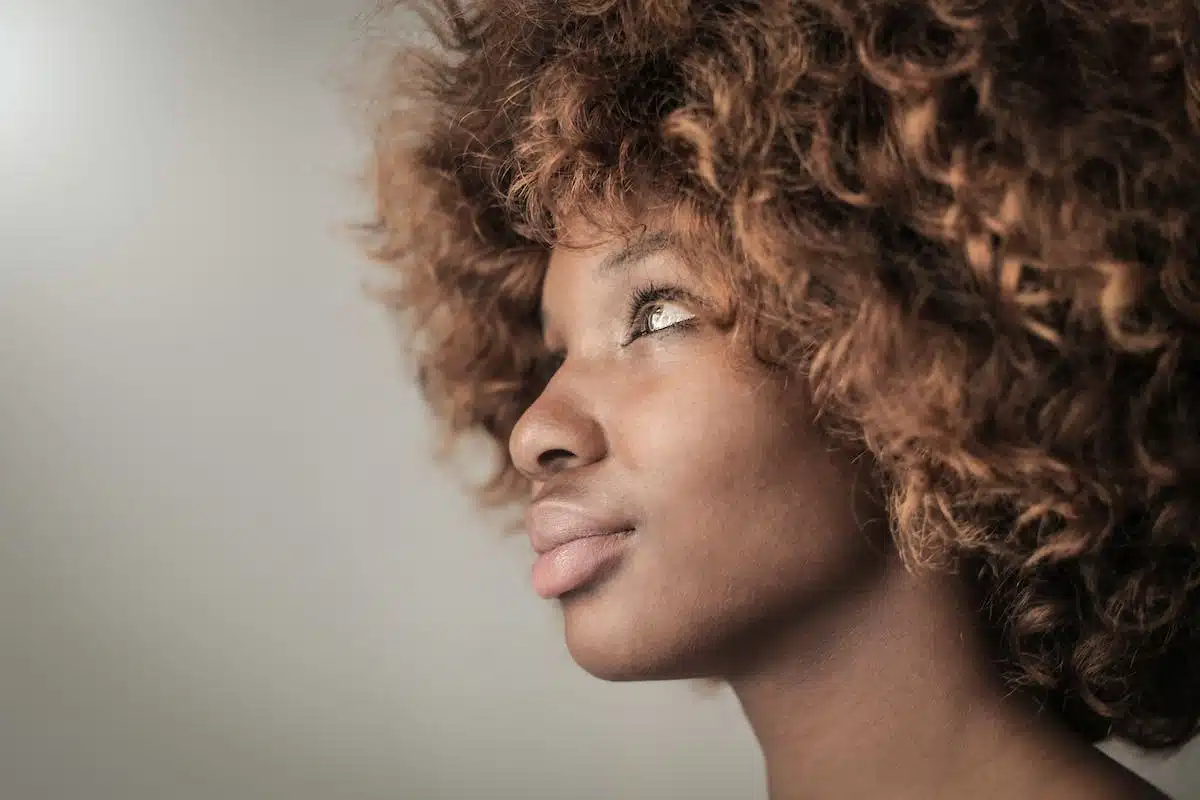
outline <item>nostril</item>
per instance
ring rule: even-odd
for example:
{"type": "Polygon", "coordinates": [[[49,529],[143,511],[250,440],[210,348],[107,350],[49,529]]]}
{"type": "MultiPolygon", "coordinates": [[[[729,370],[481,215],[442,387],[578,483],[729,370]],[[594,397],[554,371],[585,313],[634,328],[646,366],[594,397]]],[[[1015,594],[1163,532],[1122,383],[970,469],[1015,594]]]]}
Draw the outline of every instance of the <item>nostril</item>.
{"type": "Polygon", "coordinates": [[[576,456],[570,451],[562,448],[553,448],[542,452],[538,457],[538,464],[540,468],[547,470],[561,469],[570,460],[576,456]]]}

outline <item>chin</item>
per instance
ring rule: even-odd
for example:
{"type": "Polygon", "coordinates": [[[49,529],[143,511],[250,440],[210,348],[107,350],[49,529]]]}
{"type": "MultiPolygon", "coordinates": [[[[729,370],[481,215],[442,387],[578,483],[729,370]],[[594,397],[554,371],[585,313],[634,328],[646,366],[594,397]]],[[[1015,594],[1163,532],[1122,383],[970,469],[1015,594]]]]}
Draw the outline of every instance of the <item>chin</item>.
{"type": "Polygon", "coordinates": [[[663,603],[622,603],[610,586],[590,589],[564,596],[561,601],[565,639],[568,650],[578,666],[596,678],[618,682],[688,679],[711,676],[703,667],[702,647],[694,625],[680,626],[680,617],[663,613],[663,603]]]}

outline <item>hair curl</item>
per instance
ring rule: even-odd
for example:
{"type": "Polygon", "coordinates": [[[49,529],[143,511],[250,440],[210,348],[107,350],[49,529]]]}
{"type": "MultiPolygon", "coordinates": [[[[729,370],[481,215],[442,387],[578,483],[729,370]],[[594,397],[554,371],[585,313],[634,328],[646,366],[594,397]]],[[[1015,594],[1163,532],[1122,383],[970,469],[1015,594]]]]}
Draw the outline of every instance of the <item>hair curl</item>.
{"type": "Polygon", "coordinates": [[[372,177],[378,215],[368,227],[370,254],[399,278],[384,298],[407,321],[425,395],[451,441],[465,432],[483,431],[498,445],[499,467],[479,495],[491,503],[524,498],[525,484],[507,457],[507,435],[537,393],[542,348],[536,304],[557,221],[577,212],[617,232],[657,212],[728,291],[730,315],[762,361],[807,376],[827,430],[869,448],[878,463],[898,548],[908,566],[971,566],[988,600],[981,614],[1001,649],[1011,682],[1042,694],[1089,741],[1113,736],[1147,749],[1176,749],[1200,731],[1200,88],[1200,6],[1190,0],[490,0],[466,6],[443,0],[422,10],[441,48],[399,50],[376,97],[372,177]]]}

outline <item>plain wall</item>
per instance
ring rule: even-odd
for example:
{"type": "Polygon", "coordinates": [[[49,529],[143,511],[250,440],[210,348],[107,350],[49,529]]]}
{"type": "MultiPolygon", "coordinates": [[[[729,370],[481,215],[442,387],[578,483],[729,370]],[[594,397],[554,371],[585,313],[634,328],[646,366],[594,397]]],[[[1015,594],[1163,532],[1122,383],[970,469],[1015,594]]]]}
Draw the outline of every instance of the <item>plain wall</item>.
{"type": "MultiPolygon", "coordinates": [[[[760,756],[732,697],[700,695],[686,684],[608,685],[582,674],[564,650],[556,611],[528,588],[529,547],[473,512],[455,478],[430,466],[431,435],[386,318],[363,294],[364,264],[343,224],[367,213],[356,179],[366,145],[350,119],[337,75],[358,46],[361,3],[308,0],[0,0],[0,797],[10,800],[574,798],[763,798],[760,756]]],[[[1137,768],[1180,798],[1200,798],[1200,750],[1166,762],[1137,762],[1137,768]]]]}

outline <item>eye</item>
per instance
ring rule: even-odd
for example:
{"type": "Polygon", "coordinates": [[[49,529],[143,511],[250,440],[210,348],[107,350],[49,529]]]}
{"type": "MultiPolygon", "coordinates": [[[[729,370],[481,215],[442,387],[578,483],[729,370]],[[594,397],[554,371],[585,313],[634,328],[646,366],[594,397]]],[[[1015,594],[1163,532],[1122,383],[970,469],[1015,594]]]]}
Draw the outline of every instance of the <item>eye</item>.
{"type": "Polygon", "coordinates": [[[644,306],[645,312],[642,316],[642,334],[651,334],[692,318],[694,315],[684,309],[677,303],[658,301],[644,306]]]}
{"type": "Polygon", "coordinates": [[[629,317],[630,332],[629,343],[645,335],[655,334],[670,328],[686,325],[696,318],[696,314],[689,311],[682,302],[686,295],[682,290],[672,287],[649,285],[636,291],[631,299],[629,317]]]}

